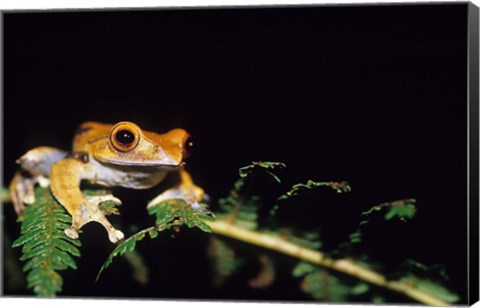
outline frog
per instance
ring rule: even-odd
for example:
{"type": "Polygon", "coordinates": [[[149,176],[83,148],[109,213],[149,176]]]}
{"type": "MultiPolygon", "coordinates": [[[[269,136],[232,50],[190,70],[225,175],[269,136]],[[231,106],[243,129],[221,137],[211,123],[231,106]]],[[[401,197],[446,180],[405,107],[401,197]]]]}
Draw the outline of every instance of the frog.
{"type": "Polygon", "coordinates": [[[184,159],[188,156],[188,149],[192,144],[189,133],[180,127],[161,134],[141,129],[135,122],[123,121],[113,124],[89,121],[80,125],[74,134],[72,150],[68,152],[51,146],[39,146],[28,151],[17,160],[21,170],[16,172],[9,186],[10,195],[17,215],[24,215],[26,206],[35,202],[34,188],[37,184],[43,187],[49,187],[52,194],[72,218],[71,226],[63,231],[70,239],[78,239],[78,231],[86,224],[92,222],[100,223],[108,233],[108,238],[112,243],[116,243],[124,238],[124,234],[110,223],[99,206],[103,203],[109,201],[121,206],[122,201],[110,193],[98,195],[85,195],[81,189],[81,183],[85,182],[104,187],[122,187],[132,189],[149,189],[164,181],[168,174],[176,173],[179,182],[166,190],[148,203],[147,208],[169,199],[184,199],[194,209],[205,209],[201,203],[206,196],[203,189],[194,183],[191,176],[185,169],[184,159]]]}

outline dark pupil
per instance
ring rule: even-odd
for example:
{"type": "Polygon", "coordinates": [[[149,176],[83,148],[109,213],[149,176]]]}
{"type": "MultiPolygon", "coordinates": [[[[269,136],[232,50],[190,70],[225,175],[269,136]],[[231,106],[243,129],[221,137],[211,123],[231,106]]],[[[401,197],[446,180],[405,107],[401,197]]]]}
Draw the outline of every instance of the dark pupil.
{"type": "Polygon", "coordinates": [[[117,131],[116,138],[121,144],[127,145],[131,143],[135,140],[135,137],[133,133],[127,130],[122,130],[118,132],[117,131]]]}

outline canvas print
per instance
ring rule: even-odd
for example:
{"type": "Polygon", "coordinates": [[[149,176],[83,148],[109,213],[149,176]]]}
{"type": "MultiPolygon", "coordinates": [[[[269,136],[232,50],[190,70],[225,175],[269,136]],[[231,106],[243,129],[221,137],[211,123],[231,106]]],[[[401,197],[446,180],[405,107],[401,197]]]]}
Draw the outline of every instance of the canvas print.
{"type": "Polygon", "coordinates": [[[469,112],[478,106],[478,92],[468,84],[477,77],[478,69],[470,68],[472,56],[478,51],[478,33],[471,30],[478,21],[478,8],[468,2],[400,5],[342,5],[26,11],[3,11],[3,75],[2,248],[3,296],[124,299],[186,299],[269,302],[411,304],[441,306],[470,304],[478,298],[478,231],[478,186],[469,186],[476,167],[468,159],[478,157],[478,144],[470,142],[478,124],[469,112]]]}

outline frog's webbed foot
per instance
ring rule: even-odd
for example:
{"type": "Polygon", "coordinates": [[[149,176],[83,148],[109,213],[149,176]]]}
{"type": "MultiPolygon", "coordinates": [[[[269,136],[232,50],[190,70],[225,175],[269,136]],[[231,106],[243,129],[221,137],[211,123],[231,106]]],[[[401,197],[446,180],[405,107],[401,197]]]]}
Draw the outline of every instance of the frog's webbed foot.
{"type": "Polygon", "coordinates": [[[124,234],[120,231],[114,228],[106,218],[103,213],[98,207],[99,204],[106,201],[111,201],[119,204],[122,202],[117,198],[116,198],[111,195],[105,195],[103,196],[85,196],[85,200],[83,204],[81,204],[80,209],[76,210],[72,217],[72,223],[71,227],[65,230],[66,235],[71,238],[78,238],[78,230],[86,224],[92,221],[95,221],[99,223],[107,230],[109,239],[113,244],[124,238],[124,234]]]}
{"type": "Polygon", "coordinates": [[[78,230],[88,223],[94,221],[99,223],[107,230],[110,241],[114,243],[124,238],[123,232],[115,229],[106,218],[104,212],[97,206],[103,202],[111,201],[117,204],[122,203],[119,199],[110,194],[93,196],[87,196],[83,194],[80,189],[80,176],[83,171],[83,162],[73,158],[67,158],[53,164],[51,172],[51,189],[54,196],[65,208],[72,217],[72,223],[71,227],[65,230],[65,234],[71,238],[78,238],[78,230]]]}
{"type": "Polygon", "coordinates": [[[72,226],[70,229],[64,230],[67,236],[73,235],[78,237],[78,232],[76,235],[76,230],[80,229],[84,225],[89,222],[95,221],[101,224],[107,230],[109,238],[111,242],[115,243],[124,238],[124,234],[120,231],[115,229],[106,218],[104,213],[99,209],[99,205],[104,202],[111,201],[117,205],[121,205],[122,201],[111,194],[105,194],[103,195],[96,195],[90,196],[84,195],[85,200],[87,201],[86,204],[81,206],[80,215],[76,215],[73,219],[72,226]]]}

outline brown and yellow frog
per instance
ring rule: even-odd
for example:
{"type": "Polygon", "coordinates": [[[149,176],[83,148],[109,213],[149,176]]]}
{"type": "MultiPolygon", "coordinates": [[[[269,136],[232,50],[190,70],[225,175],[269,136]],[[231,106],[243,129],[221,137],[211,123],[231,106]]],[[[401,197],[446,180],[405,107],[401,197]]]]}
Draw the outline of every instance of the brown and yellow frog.
{"type": "Polygon", "coordinates": [[[68,153],[52,147],[43,146],[32,149],[17,160],[22,170],[16,173],[9,187],[11,197],[17,214],[22,215],[26,205],[34,202],[34,187],[37,183],[44,187],[50,185],[51,192],[72,217],[72,226],[64,231],[69,238],[78,238],[77,230],[87,223],[95,221],[103,225],[107,231],[110,241],[114,243],[124,238],[123,233],[112,226],[98,206],[102,202],[111,201],[117,204],[122,204],[119,199],[110,194],[90,196],[84,195],[80,188],[81,180],[108,187],[118,186],[135,189],[148,189],[158,184],[171,172],[179,172],[180,184],[167,190],[149,203],[149,207],[163,200],[180,198],[186,200],[195,208],[201,208],[199,202],[204,196],[203,189],[194,184],[189,174],[183,170],[183,161],[189,141],[189,135],[185,130],[177,128],[163,134],[159,134],[143,130],[133,122],[120,122],[114,125],[94,122],[86,122],[81,125],[75,134],[72,151],[68,153]]]}

